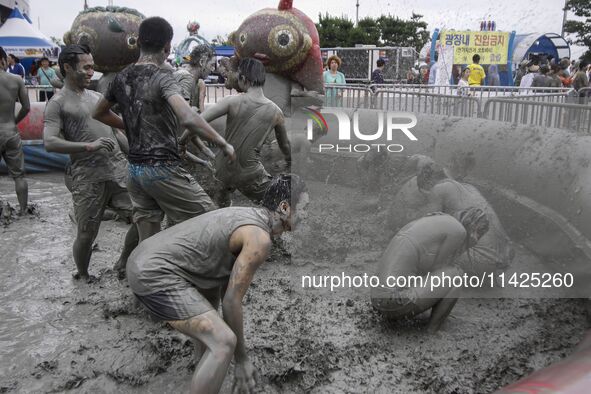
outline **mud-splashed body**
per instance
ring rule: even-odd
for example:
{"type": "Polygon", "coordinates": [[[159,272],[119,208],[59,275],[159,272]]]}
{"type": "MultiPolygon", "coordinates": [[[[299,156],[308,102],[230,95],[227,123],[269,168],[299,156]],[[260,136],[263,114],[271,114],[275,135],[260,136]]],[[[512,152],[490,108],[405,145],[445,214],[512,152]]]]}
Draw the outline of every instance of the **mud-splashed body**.
{"type": "Polygon", "coordinates": [[[64,43],[69,44],[85,44],[89,46],[95,62],[95,69],[103,73],[118,72],[127,65],[136,61],[139,56],[139,48],[137,44],[137,39],[140,23],[145,17],[135,10],[115,7],[103,8],[99,7],[81,12],[74,21],[70,30],[64,34],[64,43]]]}
{"type": "Polygon", "coordinates": [[[261,10],[250,16],[243,22],[237,30],[230,35],[230,40],[235,48],[237,58],[253,57],[263,61],[268,72],[278,74],[286,77],[301,84],[304,88],[322,93],[324,92],[322,77],[323,66],[320,51],[318,32],[312,20],[300,11],[292,7],[292,0],[281,0],[278,9],[269,8],[261,10]]]}

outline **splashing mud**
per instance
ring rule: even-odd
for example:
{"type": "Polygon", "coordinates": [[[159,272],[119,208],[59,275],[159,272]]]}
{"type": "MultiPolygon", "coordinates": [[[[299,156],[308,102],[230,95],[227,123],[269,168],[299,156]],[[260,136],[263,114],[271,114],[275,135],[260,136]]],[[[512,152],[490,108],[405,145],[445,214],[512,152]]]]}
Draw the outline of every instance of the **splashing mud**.
{"type": "MultiPolygon", "coordinates": [[[[426,316],[403,322],[388,322],[372,309],[367,292],[331,292],[301,288],[301,276],[334,270],[348,272],[371,271],[393,232],[379,225],[384,219],[379,206],[357,206],[350,203],[366,197],[349,188],[311,181],[308,219],[288,243],[276,241],[269,261],[259,270],[245,300],[245,334],[250,355],[261,376],[259,391],[269,393],[298,392],[328,393],[371,392],[430,393],[488,393],[569,354],[586,329],[583,302],[571,299],[461,299],[441,331],[433,336],[425,333],[426,316]],[[285,249],[295,250],[297,255],[290,258],[285,249]]],[[[0,231],[1,278],[0,311],[0,392],[111,392],[154,393],[187,391],[195,364],[192,344],[185,336],[151,319],[134,299],[125,283],[111,269],[120,251],[127,225],[113,221],[103,222],[97,240],[101,247],[93,253],[90,270],[99,280],[89,285],[72,281],[70,273],[75,270],[70,252],[76,229],[67,216],[72,200],[59,175],[41,175],[30,177],[31,200],[39,206],[40,220],[17,220],[0,231]]],[[[523,248],[518,248],[516,260],[521,265],[536,259],[523,248]]],[[[232,367],[221,392],[231,392],[232,367]]],[[[10,190],[11,180],[0,178],[0,189],[10,190]]]]}

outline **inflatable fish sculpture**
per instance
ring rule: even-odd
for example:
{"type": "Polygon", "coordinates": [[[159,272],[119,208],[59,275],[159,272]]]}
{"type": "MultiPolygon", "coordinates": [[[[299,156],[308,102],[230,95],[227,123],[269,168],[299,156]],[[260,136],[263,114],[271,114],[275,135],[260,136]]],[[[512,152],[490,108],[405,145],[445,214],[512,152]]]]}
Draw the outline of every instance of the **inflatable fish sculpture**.
{"type": "Polygon", "coordinates": [[[278,74],[297,82],[306,89],[315,91],[322,94],[324,90],[322,77],[323,65],[320,50],[318,32],[312,20],[302,12],[292,6],[294,0],[281,0],[277,9],[267,8],[259,11],[245,19],[238,29],[230,35],[229,40],[235,48],[237,58],[253,57],[264,63],[268,72],[278,74]]]}
{"type": "Polygon", "coordinates": [[[75,19],[70,30],[64,34],[64,44],[85,44],[89,46],[95,62],[95,69],[103,73],[118,72],[126,66],[136,61],[139,56],[139,49],[137,41],[139,26],[145,17],[135,9],[120,7],[94,7],[81,12],[75,19]]]}

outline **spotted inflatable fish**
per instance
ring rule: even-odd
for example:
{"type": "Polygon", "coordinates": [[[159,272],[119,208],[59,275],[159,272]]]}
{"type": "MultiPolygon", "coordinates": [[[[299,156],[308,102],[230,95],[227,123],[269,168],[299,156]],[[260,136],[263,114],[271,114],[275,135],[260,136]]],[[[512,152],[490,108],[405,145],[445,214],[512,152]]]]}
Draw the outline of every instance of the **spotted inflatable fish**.
{"type": "Polygon", "coordinates": [[[293,8],[293,0],[281,0],[277,9],[268,8],[259,11],[248,17],[235,32],[231,33],[229,38],[239,58],[253,57],[263,62],[268,72],[279,74],[299,83],[308,90],[313,90],[320,93],[324,92],[322,76],[323,66],[320,50],[318,33],[315,25],[311,19],[298,9],[293,8]]]}
{"type": "Polygon", "coordinates": [[[137,38],[140,24],[144,16],[136,10],[122,7],[95,7],[81,12],[74,21],[70,30],[64,34],[64,43],[69,44],[85,44],[89,46],[95,63],[95,69],[103,73],[119,71],[129,64],[135,62],[139,55],[139,48],[137,44],[137,38]]]}

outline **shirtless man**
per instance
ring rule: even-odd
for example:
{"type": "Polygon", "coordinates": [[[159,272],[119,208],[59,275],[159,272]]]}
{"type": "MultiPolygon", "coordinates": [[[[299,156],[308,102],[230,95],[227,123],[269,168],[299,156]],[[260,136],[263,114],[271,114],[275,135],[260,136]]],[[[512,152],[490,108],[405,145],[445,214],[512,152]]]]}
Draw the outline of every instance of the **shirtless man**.
{"type": "Polygon", "coordinates": [[[502,225],[496,213],[488,202],[474,186],[456,181],[450,177],[440,165],[433,162],[425,163],[418,168],[416,181],[419,190],[427,194],[427,205],[424,209],[428,212],[435,212],[440,211],[456,217],[459,212],[470,207],[476,207],[482,209],[486,214],[490,223],[490,229],[468,253],[462,256],[461,261],[462,268],[471,273],[479,273],[505,270],[511,263],[514,256],[514,251],[511,246],[511,242],[502,225]]]}
{"type": "Polygon", "coordinates": [[[25,172],[24,161],[24,155],[20,135],[16,126],[28,113],[30,109],[29,98],[22,78],[16,75],[6,72],[8,65],[8,58],[6,53],[2,47],[0,47],[0,158],[3,158],[8,169],[10,176],[14,179],[17,198],[19,203],[21,215],[26,213],[28,198],[28,184],[24,177],[25,172]],[[15,105],[17,98],[21,105],[21,108],[15,118],[15,105]]]}
{"type": "MultiPolygon", "coordinates": [[[[382,285],[386,286],[388,277],[431,276],[439,276],[443,273],[451,277],[463,274],[462,270],[454,265],[456,258],[473,246],[488,230],[489,223],[485,213],[480,208],[469,208],[459,213],[459,221],[450,215],[438,212],[413,221],[402,228],[391,241],[379,263],[377,274],[382,285]]],[[[373,307],[389,318],[396,319],[413,316],[432,309],[428,327],[429,332],[437,331],[457,302],[457,289],[446,287],[435,287],[431,292],[430,283],[425,283],[421,288],[419,282],[416,287],[397,288],[377,287],[371,289],[371,299],[373,307]]]]}
{"type": "Polygon", "coordinates": [[[131,289],[143,305],[158,319],[168,322],[172,327],[204,345],[205,351],[195,370],[191,384],[191,392],[200,394],[219,393],[233,355],[235,359],[235,393],[251,393],[254,389],[255,370],[246,353],[243,329],[243,313],[242,300],[258,268],[268,257],[273,237],[290,230],[302,215],[309,198],[302,180],[295,175],[281,175],[271,181],[263,199],[262,207],[233,207],[219,209],[189,220],[154,235],[149,242],[142,242],[131,255],[127,269],[127,275],[131,289]],[[223,319],[217,313],[221,296],[223,319]]]}
{"type": "MultiPolygon", "coordinates": [[[[71,162],[71,189],[77,226],[77,235],[73,247],[73,254],[77,269],[74,279],[93,280],[88,271],[94,241],[97,235],[105,208],[110,207],[124,217],[131,218],[132,204],[126,188],[127,176],[127,162],[124,155],[120,149],[118,139],[125,147],[126,139],[121,130],[115,130],[93,119],[91,115],[97,103],[102,98],[101,94],[87,89],[94,72],[93,58],[88,47],[80,45],[68,45],[61,52],[59,58],[60,69],[65,78],[65,85],[47,104],[44,117],[44,143],[47,151],[70,154],[71,162]]],[[[136,225],[132,224],[126,235],[123,250],[115,269],[124,272],[127,258],[138,242],[138,235],[136,225]]]]}
{"type": "MultiPolygon", "coordinates": [[[[216,177],[221,183],[216,194],[216,203],[220,206],[227,206],[231,205],[230,194],[236,189],[254,202],[260,202],[272,178],[261,163],[260,150],[273,129],[279,145],[289,168],[291,161],[290,144],[285,130],[283,113],[276,104],[265,97],[262,87],[265,82],[265,68],[261,62],[252,58],[241,59],[238,68],[238,85],[243,93],[225,98],[206,110],[202,117],[209,122],[222,116],[227,115],[225,136],[236,149],[237,161],[228,164],[223,156],[218,155],[215,161],[216,177]]],[[[187,132],[181,138],[181,143],[187,140],[187,132]]]]}
{"type": "Polygon", "coordinates": [[[186,103],[170,70],[161,67],[170,53],[173,29],[167,21],[159,17],[146,18],[140,25],[138,37],[140,56],[137,63],[130,65],[118,74],[95,109],[94,118],[112,127],[126,130],[129,143],[129,170],[128,189],[132,199],[134,220],[137,224],[141,242],[159,231],[164,212],[173,223],[178,223],[216,208],[210,198],[192,176],[180,166],[181,161],[176,131],[181,126],[189,130],[189,134],[196,135],[215,143],[230,160],[235,159],[234,149],[186,103]],[[119,105],[122,117],[117,116],[111,109],[115,104],[119,105]]]}

